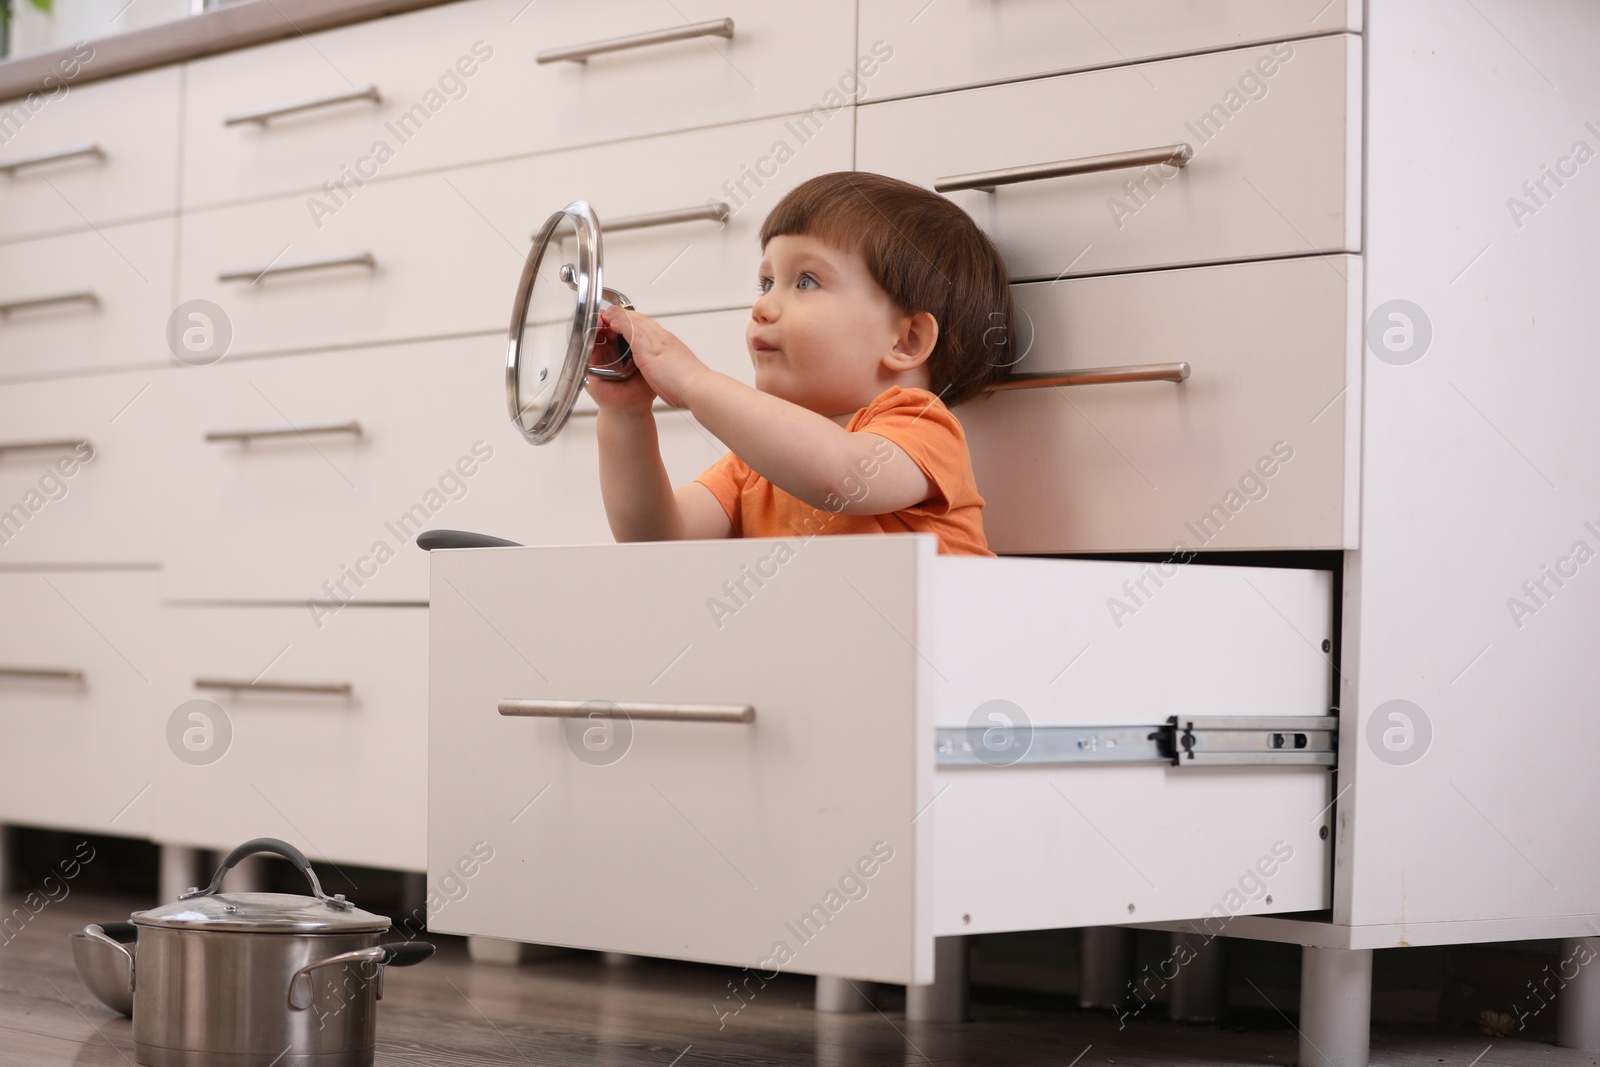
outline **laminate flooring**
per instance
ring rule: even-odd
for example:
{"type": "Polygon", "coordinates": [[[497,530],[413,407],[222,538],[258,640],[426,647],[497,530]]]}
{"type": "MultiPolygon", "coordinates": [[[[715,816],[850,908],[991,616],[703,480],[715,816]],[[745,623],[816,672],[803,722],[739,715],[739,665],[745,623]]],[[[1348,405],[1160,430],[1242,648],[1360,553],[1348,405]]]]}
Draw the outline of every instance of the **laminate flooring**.
{"type": "MultiPolygon", "coordinates": [[[[438,936],[439,953],[421,966],[389,971],[379,1013],[376,1062],[381,1067],[522,1067],[526,1065],[615,1065],[622,1067],[818,1064],[845,1067],[910,1064],[1081,1067],[1222,1067],[1294,1064],[1297,1042],[1290,1020],[1265,1011],[1250,1027],[1178,1025],[1148,1011],[1121,1029],[1111,1013],[1080,1011],[1062,999],[981,991],[967,1024],[914,1024],[906,1022],[895,987],[887,987],[880,1010],[850,1015],[818,1014],[811,1009],[812,982],[787,975],[759,990],[737,1015],[726,1015],[732,970],[652,960],[618,966],[589,953],[571,953],[514,967],[470,963],[463,939],[438,936]]],[[[46,907],[0,950],[0,1067],[130,1067],[134,1062],[131,1022],[100,1005],[75,974],[66,935],[89,922],[123,918],[141,902],[78,892],[46,907]]],[[[1481,1037],[1432,1028],[1379,1026],[1373,1031],[1373,1064],[1395,1067],[1571,1067],[1600,1064],[1600,1053],[1560,1049],[1539,1040],[1481,1037]]],[[[21,904],[19,894],[2,897],[4,913],[21,904]]]]}

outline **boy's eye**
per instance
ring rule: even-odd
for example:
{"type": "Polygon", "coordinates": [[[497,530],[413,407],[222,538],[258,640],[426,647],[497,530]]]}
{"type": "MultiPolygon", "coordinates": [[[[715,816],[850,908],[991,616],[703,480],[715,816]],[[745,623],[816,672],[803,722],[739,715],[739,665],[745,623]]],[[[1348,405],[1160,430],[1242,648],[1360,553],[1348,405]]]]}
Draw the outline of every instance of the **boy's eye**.
{"type": "Polygon", "coordinates": [[[817,285],[816,279],[808,273],[802,273],[796,284],[800,288],[806,288],[806,282],[812,283],[810,287],[815,288],[817,285]]]}
{"type": "Polygon", "coordinates": [[[758,277],[758,291],[762,293],[768,292],[772,285],[773,280],[769,277],[758,277]]]}

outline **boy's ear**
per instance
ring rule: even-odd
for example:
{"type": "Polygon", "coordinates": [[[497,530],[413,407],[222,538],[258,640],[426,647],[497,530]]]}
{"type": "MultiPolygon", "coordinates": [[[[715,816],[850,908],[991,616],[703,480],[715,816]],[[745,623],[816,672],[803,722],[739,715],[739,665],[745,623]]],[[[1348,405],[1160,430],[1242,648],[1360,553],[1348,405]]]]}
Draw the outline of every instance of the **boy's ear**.
{"type": "Polygon", "coordinates": [[[901,318],[898,338],[884,362],[891,370],[898,371],[910,370],[922,365],[931,355],[936,345],[939,333],[938,322],[932,314],[925,311],[901,318]]]}

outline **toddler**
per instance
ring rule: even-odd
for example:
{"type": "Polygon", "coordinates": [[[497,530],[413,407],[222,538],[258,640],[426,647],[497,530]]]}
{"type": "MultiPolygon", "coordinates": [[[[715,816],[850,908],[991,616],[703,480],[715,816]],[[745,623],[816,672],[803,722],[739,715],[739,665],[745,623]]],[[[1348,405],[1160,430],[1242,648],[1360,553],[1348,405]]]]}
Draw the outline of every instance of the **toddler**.
{"type": "Polygon", "coordinates": [[[756,388],[706,367],[683,343],[647,315],[614,307],[603,311],[595,363],[615,360],[615,335],[627,339],[640,373],[622,382],[589,377],[585,386],[597,402],[601,487],[608,520],[617,541],[800,536],[846,533],[932,532],[942,553],[989,556],[965,435],[949,408],[975,397],[1010,371],[1013,310],[1006,270],[998,251],[965,213],[937,193],[891,178],[863,172],[835,172],[808,180],[784,196],[763,223],[757,296],[745,332],[756,388]],[[651,404],[656,396],[689,412],[731,450],[691,482],[672,488],[661,459],[651,404]]]}

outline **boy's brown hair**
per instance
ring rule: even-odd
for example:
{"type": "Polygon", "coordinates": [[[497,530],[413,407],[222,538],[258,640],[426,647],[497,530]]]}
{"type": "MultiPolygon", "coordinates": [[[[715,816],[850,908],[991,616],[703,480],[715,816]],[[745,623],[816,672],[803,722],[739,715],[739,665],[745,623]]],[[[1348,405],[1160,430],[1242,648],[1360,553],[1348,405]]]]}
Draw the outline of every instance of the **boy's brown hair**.
{"type": "Polygon", "coordinates": [[[871,276],[904,314],[930,312],[939,325],[938,339],[926,364],[930,373],[930,390],[952,407],[985,392],[986,386],[1007,377],[1016,361],[1014,311],[1006,268],[999,251],[966,213],[942,195],[900,180],[868,172],[843,171],[824,174],[805,181],[783,197],[764,221],[759,237],[763,251],[772,238],[785,235],[810,236],[861,255],[871,276]]]}

